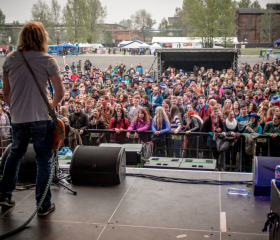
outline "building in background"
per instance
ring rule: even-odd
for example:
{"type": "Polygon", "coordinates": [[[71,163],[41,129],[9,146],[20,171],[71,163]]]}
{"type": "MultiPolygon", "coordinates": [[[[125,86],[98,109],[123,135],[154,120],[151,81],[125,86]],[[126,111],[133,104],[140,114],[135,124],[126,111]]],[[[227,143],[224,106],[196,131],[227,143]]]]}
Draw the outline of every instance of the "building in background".
{"type": "MultiPolygon", "coordinates": [[[[235,12],[236,30],[238,42],[242,42],[254,44],[265,43],[271,43],[276,40],[280,38],[279,24],[280,22],[280,4],[267,4],[267,9],[247,8],[237,8],[235,12]],[[276,20],[272,22],[271,28],[272,34],[271,38],[265,37],[261,34],[260,25],[261,25],[262,17],[263,16],[268,13],[268,12],[276,16],[276,20]],[[277,26],[278,23],[278,28],[277,26]]],[[[269,24],[267,24],[267,28],[269,28],[269,24]]]]}

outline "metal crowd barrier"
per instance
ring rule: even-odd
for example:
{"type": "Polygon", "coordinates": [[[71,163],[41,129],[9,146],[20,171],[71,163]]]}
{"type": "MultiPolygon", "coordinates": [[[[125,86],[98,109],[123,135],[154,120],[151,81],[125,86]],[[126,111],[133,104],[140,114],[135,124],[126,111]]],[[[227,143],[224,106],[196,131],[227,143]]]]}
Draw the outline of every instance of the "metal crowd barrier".
{"type": "MultiPolygon", "coordinates": [[[[179,148],[175,148],[171,146],[172,142],[172,135],[176,135],[174,133],[170,132],[166,133],[167,139],[166,146],[160,147],[156,146],[153,153],[156,154],[158,149],[162,152],[164,157],[170,157],[174,150],[179,150],[181,157],[188,158],[213,158],[213,155],[221,155],[217,160],[218,164],[218,169],[224,171],[230,168],[239,170],[240,172],[244,171],[244,167],[248,168],[252,165],[245,166],[244,159],[246,163],[247,162],[252,162],[253,157],[257,154],[258,155],[269,156],[275,156],[279,155],[280,151],[280,144],[279,137],[273,139],[267,135],[260,135],[256,140],[256,144],[252,147],[254,147],[254,156],[249,156],[244,153],[245,138],[241,135],[238,142],[239,146],[235,145],[231,147],[226,151],[220,152],[218,153],[217,149],[213,147],[214,140],[212,135],[208,133],[196,132],[191,133],[187,135],[183,132],[179,132],[176,136],[181,136],[182,145],[181,143],[179,148]],[[236,165],[226,164],[226,156],[228,154],[232,157],[235,153],[236,159],[236,165]],[[275,143],[279,142],[279,148],[271,149],[271,140],[275,143]],[[183,142],[186,137],[189,144],[184,144],[187,146],[183,147],[183,142]],[[209,146],[207,146],[207,137],[208,139],[209,146]],[[193,140],[197,142],[195,144],[193,140]]],[[[100,129],[87,129],[86,132],[90,138],[90,133],[99,133],[99,144],[100,142],[100,136],[104,133],[108,135],[114,134],[114,143],[116,140],[116,133],[114,130],[100,129]]],[[[139,133],[139,138],[143,134],[148,134],[148,138],[150,142],[153,131],[146,131],[139,133]]],[[[129,143],[133,141],[131,138],[126,141],[129,143]]],[[[123,130],[122,133],[125,134],[129,131],[123,130]]],[[[136,133],[136,131],[132,131],[131,134],[136,133]]],[[[229,160],[230,161],[234,160],[231,157],[229,160]]]]}

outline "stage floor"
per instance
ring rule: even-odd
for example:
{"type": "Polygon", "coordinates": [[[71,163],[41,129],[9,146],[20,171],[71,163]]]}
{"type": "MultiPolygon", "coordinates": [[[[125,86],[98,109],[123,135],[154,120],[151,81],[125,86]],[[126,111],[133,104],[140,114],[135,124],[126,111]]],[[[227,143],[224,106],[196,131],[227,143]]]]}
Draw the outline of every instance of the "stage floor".
{"type": "MultiPolygon", "coordinates": [[[[81,186],[72,186],[73,190],[79,193],[75,196],[66,190],[55,186],[51,186],[54,201],[56,205],[56,210],[44,218],[35,217],[26,229],[9,239],[17,239],[72,240],[82,239],[115,240],[156,240],[183,239],[200,240],[204,239],[243,240],[265,240],[269,238],[267,233],[263,233],[262,229],[266,220],[266,215],[270,210],[270,203],[268,199],[257,198],[252,195],[244,196],[227,195],[228,187],[246,188],[252,190],[244,185],[217,186],[209,185],[195,185],[154,181],[149,179],[127,176],[120,185],[107,187],[81,186]]],[[[27,220],[35,209],[34,189],[14,193],[14,199],[17,203],[14,208],[7,210],[0,207],[1,212],[0,233],[2,234],[19,226],[27,220]]],[[[194,179],[236,180],[247,181],[252,180],[252,174],[242,173],[162,170],[148,169],[137,169],[127,168],[128,173],[141,173],[161,176],[194,179]]]]}

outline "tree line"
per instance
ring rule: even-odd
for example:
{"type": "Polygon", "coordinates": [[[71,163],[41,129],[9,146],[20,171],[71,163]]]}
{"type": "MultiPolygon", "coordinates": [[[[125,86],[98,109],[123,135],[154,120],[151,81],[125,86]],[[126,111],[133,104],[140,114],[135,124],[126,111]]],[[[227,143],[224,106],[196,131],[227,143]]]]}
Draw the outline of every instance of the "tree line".
{"type": "MultiPolygon", "coordinates": [[[[255,8],[262,9],[258,1],[244,0],[237,2],[234,0],[183,0],[183,4],[181,8],[177,7],[171,23],[164,17],[159,24],[157,30],[155,28],[156,22],[153,18],[151,13],[144,9],[138,10],[128,18],[122,20],[117,24],[127,27],[133,34],[133,30],[137,30],[137,34],[132,35],[132,40],[136,40],[141,38],[145,41],[151,41],[153,36],[177,36],[200,37],[205,47],[213,47],[215,37],[222,37],[224,47],[232,44],[231,40],[235,35],[236,26],[234,12],[236,8],[255,8]]],[[[62,7],[57,0],[51,0],[50,6],[43,0],[38,0],[31,8],[31,20],[42,22],[48,32],[50,40],[49,44],[58,44],[64,41],[74,43],[86,42],[91,43],[97,42],[108,43],[112,43],[112,31],[107,31],[109,28],[104,22],[107,15],[107,8],[98,0],[67,0],[66,6],[62,7]]],[[[261,18],[259,29],[260,35],[262,39],[272,40],[279,25],[279,21],[276,21],[276,14],[271,11],[267,11],[261,18]]],[[[16,44],[19,29],[11,29],[6,30],[7,36],[11,36],[12,44],[16,44]]],[[[5,24],[5,14],[0,10],[0,26],[5,24]]],[[[19,26],[18,21],[13,21],[13,27],[19,26]]]]}

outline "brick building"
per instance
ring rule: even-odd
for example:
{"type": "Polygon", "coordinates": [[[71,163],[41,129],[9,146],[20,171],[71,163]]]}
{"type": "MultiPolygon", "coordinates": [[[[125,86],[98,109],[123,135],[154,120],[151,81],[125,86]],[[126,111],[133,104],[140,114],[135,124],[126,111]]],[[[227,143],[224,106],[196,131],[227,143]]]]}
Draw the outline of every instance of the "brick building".
{"type": "Polygon", "coordinates": [[[110,28],[110,30],[108,29],[105,31],[110,31],[112,32],[112,36],[113,42],[118,43],[124,40],[127,41],[138,39],[138,40],[143,38],[141,33],[139,30],[135,30],[129,29],[127,27],[117,24],[105,24],[106,26],[110,28]]]}
{"type": "MultiPolygon", "coordinates": [[[[251,8],[237,8],[235,11],[236,30],[238,41],[239,42],[245,42],[253,44],[266,43],[270,42],[269,41],[268,39],[262,39],[259,30],[259,24],[261,20],[261,16],[265,14],[268,10],[263,9],[251,8]]],[[[267,8],[274,13],[276,13],[278,20],[279,23],[280,21],[280,10],[274,10],[279,4],[267,4],[267,8]],[[273,9],[272,5],[275,7],[273,9]]],[[[280,31],[277,31],[271,42],[272,42],[280,38],[280,31]]]]}

